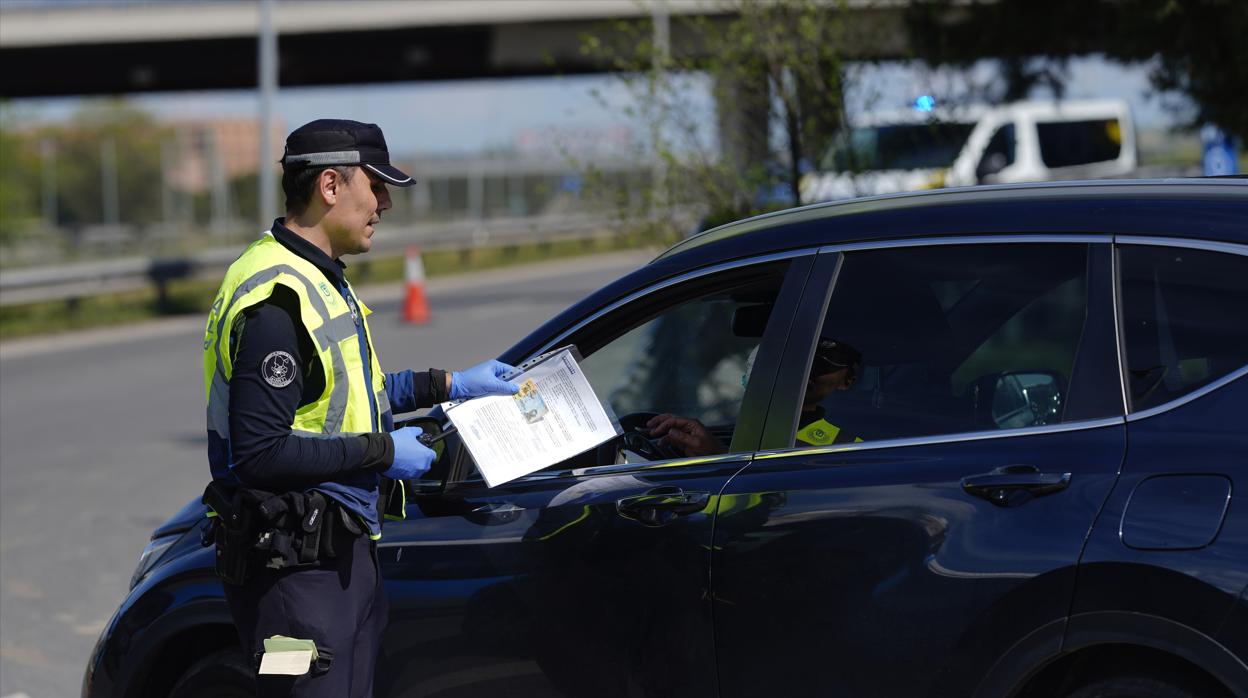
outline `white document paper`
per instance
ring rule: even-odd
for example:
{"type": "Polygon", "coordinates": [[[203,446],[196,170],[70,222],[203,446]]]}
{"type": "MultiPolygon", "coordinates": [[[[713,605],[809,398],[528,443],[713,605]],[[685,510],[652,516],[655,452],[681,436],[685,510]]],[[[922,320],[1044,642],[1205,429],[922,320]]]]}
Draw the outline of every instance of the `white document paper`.
{"type": "Polygon", "coordinates": [[[595,447],[620,433],[618,425],[601,404],[577,363],[574,348],[565,346],[509,380],[522,388],[515,396],[490,396],[444,405],[444,409],[479,468],[488,486],[492,487],[547,467],[595,447]]]}
{"type": "Polygon", "coordinates": [[[308,673],[313,659],[313,650],[292,650],[272,652],[268,650],[262,654],[260,667],[258,673],[264,675],[302,675],[308,673]]]}

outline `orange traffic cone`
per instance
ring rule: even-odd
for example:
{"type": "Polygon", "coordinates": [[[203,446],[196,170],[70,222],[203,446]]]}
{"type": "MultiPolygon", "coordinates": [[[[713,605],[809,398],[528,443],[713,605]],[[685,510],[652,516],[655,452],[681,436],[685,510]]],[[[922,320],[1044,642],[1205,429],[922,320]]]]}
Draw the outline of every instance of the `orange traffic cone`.
{"type": "Polygon", "coordinates": [[[427,324],[430,320],[430,312],[425,292],[425,272],[419,248],[412,246],[407,249],[405,270],[406,295],[403,310],[403,317],[405,322],[415,324],[427,324]]]}

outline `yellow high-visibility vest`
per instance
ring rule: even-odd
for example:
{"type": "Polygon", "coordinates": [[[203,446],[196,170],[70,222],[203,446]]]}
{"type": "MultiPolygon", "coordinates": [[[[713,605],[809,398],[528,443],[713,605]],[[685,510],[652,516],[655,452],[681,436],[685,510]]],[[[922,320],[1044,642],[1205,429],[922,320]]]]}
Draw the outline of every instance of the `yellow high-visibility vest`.
{"type": "Polygon", "coordinates": [[[229,441],[229,383],[234,372],[230,336],[243,311],[269,298],[278,284],[289,289],[299,297],[301,323],[313,341],[324,375],[324,391],[316,400],[297,409],[290,427],[292,432],[313,435],[372,432],[382,424],[382,415],[390,411],[382,372],[367,329],[368,308],[355,297],[368,339],[367,356],[363,356],[351,307],[314,264],[286,248],[268,232],[244,251],[228,270],[210,312],[204,338],[203,371],[208,430],[229,441]],[[364,361],[371,366],[371,386],[365,383],[364,361]]]}
{"type": "MultiPolygon", "coordinates": [[[[822,446],[834,444],[841,432],[841,428],[823,419],[819,419],[809,424],[798,431],[796,435],[796,440],[805,444],[817,446],[822,446]]],[[[852,442],[862,442],[863,439],[855,437],[852,442]]],[[[841,442],[847,442],[851,439],[845,438],[841,442]]]]}

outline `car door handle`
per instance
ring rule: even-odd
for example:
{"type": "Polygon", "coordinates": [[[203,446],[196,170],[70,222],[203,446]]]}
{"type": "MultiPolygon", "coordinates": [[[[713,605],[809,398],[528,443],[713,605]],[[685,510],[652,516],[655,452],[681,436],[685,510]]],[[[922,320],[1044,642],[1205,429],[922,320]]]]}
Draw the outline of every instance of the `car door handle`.
{"type": "Polygon", "coordinates": [[[686,492],[676,486],[663,486],[649,490],[643,494],[619,499],[616,503],[617,512],[623,517],[650,526],[660,526],[669,523],[678,517],[693,514],[704,510],[710,500],[710,494],[706,492],[686,492]]]}
{"type": "Polygon", "coordinates": [[[963,488],[967,493],[984,498],[997,505],[1005,505],[1012,491],[1024,490],[1037,497],[1064,489],[1069,485],[1072,473],[1042,473],[1037,467],[1030,465],[1008,465],[995,469],[988,473],[963,478],[961,482],[963,488]]]}

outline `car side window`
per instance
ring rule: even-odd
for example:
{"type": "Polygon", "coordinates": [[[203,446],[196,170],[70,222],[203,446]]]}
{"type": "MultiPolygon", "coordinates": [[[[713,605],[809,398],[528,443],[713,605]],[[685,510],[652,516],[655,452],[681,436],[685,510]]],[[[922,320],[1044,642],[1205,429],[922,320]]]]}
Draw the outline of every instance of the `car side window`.
{"type": "Polygon", "coordinates": [[[1050,168],[1060,168],[1116,160],[1121,152],[1121,126],[1117,118],[1096,120],[1072,121],[1038,122],[1036,126],[1042,161],[1050,168]]]}
{"type": "MultiPolygon", "coordinates": [[[[625,432],[596,448],[550,467],[550,471],[680,457],[684,454],[654,448],[659,437],[649,437],[647,423],[657,414],[670,413],[703,423],[716,454],[730,451],[755,357],[790,266],[790,261],[779,261],[704,275],[645,294],[595,319],[573,333],[558,340],[558,344],[575,344],[582,353],[581,370],[596,392],[615,414],[625,432]]],[[[478,481],[481,476],[467,449],[455,450],[454,482],[478,481]]]]}
{"type": "Polygon", "coordinates": [[[630,415],[650,413],[671,413],[699,420],[725,444],[729,444],[742,403],[755,351],[759,345],[779,289],[782,274],[774,274],[767,278],[708,291],[703,283],[668,296],[667,306],[639,318],[626,309],[597,323],[614,335],[582,360],[582,370],[592,386],[624,422],[630,415]]]}
{"type": "Polygon", "coordinates": [[[1133,411],[1145,410],[1176,399],[1248,364],[1248,256],[1185,248],[1143,245],[1122,245],[1118,251],[1122,295],[1123,333],[1128,388],[1133,411]]]}
{"type": "Polygon", "coordinates": [[[1065,401],[1086,317],[1088,245],[1019,243],[896,248],[845,253],[811,363],[794,445],[816,445],[1038,426],[1063,422],[1065,401]]]}
{"type": "Polygon", "coordinates": [[[988,177],[998,173],[1015,162],[1016,154],[1015,128],[1012,122],[999,127],[994,133],[987,144],[976,169],[977,179],[982,182],[988,177]]]}

